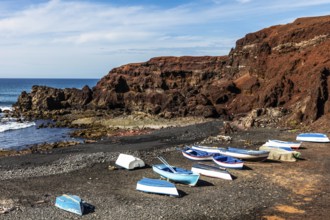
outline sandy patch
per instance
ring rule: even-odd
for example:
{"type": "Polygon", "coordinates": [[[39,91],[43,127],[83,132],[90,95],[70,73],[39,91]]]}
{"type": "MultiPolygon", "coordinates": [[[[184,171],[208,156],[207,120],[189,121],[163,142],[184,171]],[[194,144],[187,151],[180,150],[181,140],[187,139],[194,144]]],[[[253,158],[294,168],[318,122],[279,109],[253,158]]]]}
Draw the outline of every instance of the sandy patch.
{"type": "Polygon", "coordinates": [[[264,216],[263,215],[262,220],[286,220],[284,218],[277,216],[264,216]]]}
{"type": "Polygon", "coordinates": [[[302,214],[306,212],[303,210],[298,209],[292,206],[284,205],[279,205],[275,207],[276,210],[282,212],[292,214],[302,214]]]}
{"type": "Polygon", "coordinates": [[[305,200],[303,201],[309,202],[313,200],[312,198],[307,197],[303,199],[305,200]]]}
{"type": "Polygon", "coordinates": [[[274,169],[273,173],[269,179],[279,185],[285,188],[290,190],[296,194],[301,195],[306,195],[306,196],[310,195],[319,191],[318,186],[322,178],[320,175],[307,175],[302,172],[303,171],[291,170],[287,169],[285,170],[277,168],[275,169],[274,169]]]}

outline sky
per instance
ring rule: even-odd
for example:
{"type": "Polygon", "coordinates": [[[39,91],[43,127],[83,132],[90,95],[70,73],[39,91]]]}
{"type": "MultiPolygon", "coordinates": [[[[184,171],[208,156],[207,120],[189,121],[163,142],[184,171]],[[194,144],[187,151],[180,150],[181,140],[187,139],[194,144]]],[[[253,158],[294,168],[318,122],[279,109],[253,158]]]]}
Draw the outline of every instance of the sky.
{"type": "Polygon", "coordinates": [[[212,56],[227,55],[231,48],[235,47],[235,42],[247,34],[273,25],[290,23],[299,17],[330,15],[330,0],[274,0],[270,1],[260,0],[117,0],[0,0],[0,78],[100,78],[105,75],[113,68],[129,63],[143,62],[157,56],[201,56],[208,55],[212,56]]]}

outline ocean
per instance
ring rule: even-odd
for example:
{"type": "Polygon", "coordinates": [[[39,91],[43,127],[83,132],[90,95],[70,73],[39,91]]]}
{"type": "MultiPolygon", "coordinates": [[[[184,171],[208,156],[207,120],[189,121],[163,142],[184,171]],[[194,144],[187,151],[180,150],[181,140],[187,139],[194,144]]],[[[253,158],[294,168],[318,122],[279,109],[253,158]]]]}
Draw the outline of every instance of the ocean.
{"type": "MultiPolygon", "coordinates": [[[[45,142],[50,143],[65,140],[73,140],[68,136],[71,129],[65,128],[50,128],[38,129],[38,124],[42,123],[42,121],[31,121],[17,122],[17,118],[6,118],[4,113],[0,113],[0,149],[11,149],[20,150],[34,144],[45,143],[45,142]]],[[[10,110],[22,91],[30,92],[33,85],[40,85],[58,88],[81,88],[86,85],[90,87],[94,87],[99,79],[26,79],[14,79],[0,78],[0,110],[10,110]]]]}

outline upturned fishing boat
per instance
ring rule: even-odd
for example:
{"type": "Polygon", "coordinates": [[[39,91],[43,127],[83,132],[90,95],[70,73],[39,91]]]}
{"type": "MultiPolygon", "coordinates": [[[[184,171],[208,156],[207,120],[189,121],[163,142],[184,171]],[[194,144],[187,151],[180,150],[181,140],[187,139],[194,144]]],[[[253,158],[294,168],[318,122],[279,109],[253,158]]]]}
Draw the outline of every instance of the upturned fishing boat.
{"type": "Polygon", "coordinates": [[[281,149],[290,151],[290,149],[296,149],[300,148],[301,144],[301,142],[292,142],[288,141],[274,140],[269,140],[263,145],[265,146],[272,147],[276,147],[281,149]]]}
{"type": "Polygon", "coordinates": [[[232,176],[231,175],[225,168],[213,166],[207,164],[203,164],[199,163],[198,164],[194,164],[191,169],[192,172],[198,173],[202,175],[212,177],[224,179],[228,180],[232,180],[232,176]]]}
{"type": "Polygon", "coordinates": [[[64,194],[64,195],[57,197],[56,196],[55,206],[66,211],[80,215],[83,215],[84,211],[84,207],[82,199],[78,196],[74,195],[70,195],[64,194]]]}
{"type": "Polygon", "coordinates": [[[117,166],[130,170],[137,168],[140,168],[145,166],[145,165],[144,161],[139,158],[135,157],[131,155],[125,154],[120,154],[117,159],[115,163],[117,166]]]}
{"type": "Polygon", "coordinates": [[[219,153],[219,147],[215,147],[200,145],[193,145],[191,148],[195,150],[204,151],[204,152],[213,153],[219,153]]]}
{"type": "Polygon", "coordinates": [[[179,196],[177,189],[174,184],[164,180],[154,179],[147,178],[143,178],[137,182],[136,190],[149,193],[161,194],[166,195],[175,196],[179,196]]]}
{"type": "Polygon", "coordinates": [[[330,142],[330,141],[326,134],[320,133],[303,133],[299,134],[296,138],[296,140],[300,141],[309,142],[318,142],[323,143],[330,142]]]}

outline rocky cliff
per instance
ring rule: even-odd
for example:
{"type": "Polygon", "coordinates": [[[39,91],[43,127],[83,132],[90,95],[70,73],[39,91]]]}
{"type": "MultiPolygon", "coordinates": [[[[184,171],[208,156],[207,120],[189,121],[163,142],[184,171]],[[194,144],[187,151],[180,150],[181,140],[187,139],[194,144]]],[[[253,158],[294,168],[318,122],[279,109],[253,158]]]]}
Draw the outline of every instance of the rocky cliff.
{"type": "Polygon", "coordinates": [[[300,18],[289,24],[273,26],[247,35],[236,42],[235,48],[231,50],[228,56],[210,57],[158,57],[142,63],[130,64],[115,68],[102,78],[92,90],[86,87],[82,90],[60,90],[34,86],[31,93],[22,93],[16,105],[20,111],[80,108],[99,109],[119,109],[127,112],[141,111],[166,117],[187,116],[191,115],[209,117],[230,116],[239,113],[246,113],[256,108],[271,107],[281,107],[287,109],[288,115],[287,120],[297,123],[301,122],[310,123],[324,117],[328,117],[330,110],[329,96],[330,52],[330,16],[300,18]]]}

